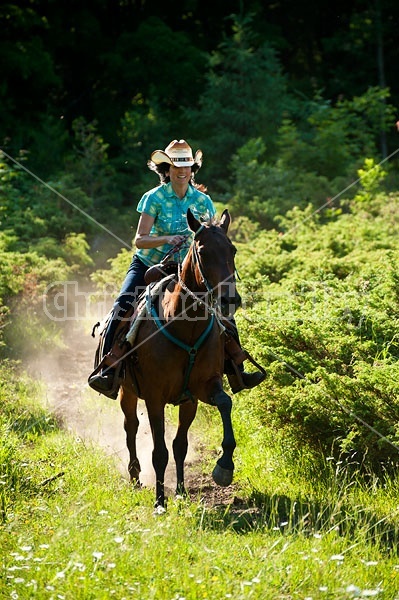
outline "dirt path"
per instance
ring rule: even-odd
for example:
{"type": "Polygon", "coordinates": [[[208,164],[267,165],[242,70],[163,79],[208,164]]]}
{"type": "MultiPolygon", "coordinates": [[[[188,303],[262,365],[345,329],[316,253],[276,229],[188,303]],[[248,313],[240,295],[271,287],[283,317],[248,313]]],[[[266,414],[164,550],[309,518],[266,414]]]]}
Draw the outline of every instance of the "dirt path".
{"type": "MultiPolygon", "coordinates": [[[[97,340],[92,338],[90,332],[84,330],[82,325],[74,323],[65,338],[66,349],[56,350],[49,356],[36,357],[30,364],[30,369],[45,382],[47,393],[46,404],[61,420],[65,427],[84,442],[98,445],[104,449],[107,454],[115,457],[118,467],[124,477],[128,478],[127,467],[128,457],[123,426],[123,415],[118,402],[98,394],[87,385],[87,379],[93,368],[93,361],[97,340]]],[[[140,400],[138,413],[140,422],[138,437],[138,453],[142,468],[142,484],[147,485],[154,485],[154,476],[151,462],[152,442],[151,434],[144,403],[140,400]]],[[[168,467],[168,479],[173,466],[171,463],[168,467]]],[[[172,427],[170,434],[168,427],[167,444],[172,434],[172,427]]]]}
{"type": "MultiPolygon", "coordinates": [[[[87,385],[87,378],[93,368],[93,359],[98,339],[92,338],[89,329],[78,322],[72,324],[65,337],[66,349],[56,350],[49,356],[36,357],[30,361],[30,370],[45,382],[47,393],[46,404],[62,421],[65,427],[85,443],[90,443],[100,446],[108,455],[113,456],[120,471],[124,477],[128,478],[127,468],[128,457],[123,426],[123,415],[118,402],[99,395],[87,385]]],[[[234,486],[227,488],[218,488],[213,482],[211,476],[199,476],[197,463],[201,460],[202,444],[196,442],[193,434],[189,431],[189,450],[186,462],[186,473],[187,485],[193,495],[201,495],[206,503],[211,505],[229,502],[233,498],[234,486]]],[[[138,414],[140,422],[137,447],[142,470],[141,479],[143,485],[152,487],[156,483],[151,461],[152,439],[144,402],[140,400],[138,414]]],[[[176,481],[171,443],[175,433],[175,425],[171,424],[167,427],[166,442],[170,453],[165,482],[169,494],[173,492],[176,481]]],[[[177,409],[172,409],[176,416],[177,423],[177,409]]]]}

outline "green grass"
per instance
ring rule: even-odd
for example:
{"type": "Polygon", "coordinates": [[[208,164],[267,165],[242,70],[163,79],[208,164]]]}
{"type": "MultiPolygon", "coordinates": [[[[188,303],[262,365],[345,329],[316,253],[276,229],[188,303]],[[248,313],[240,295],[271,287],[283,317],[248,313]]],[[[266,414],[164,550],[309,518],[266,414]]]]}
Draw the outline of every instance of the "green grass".
{"type": "MultiPolygon", "coordinates": [[[[56,422],[40,406],[41,389],[7,371],[8,384],[1,387],[1,435],[0,439],[2,512],[0,535],[0,598],[37,598],[87,600],[136,598],[147,600],[248,599],[344,599],[358,597],[399,598],[398,515],[398,485],[394,480],[363,482],[349,466],[326,461],[323,472],[312,472],[312,457],[304,456],[293,462],[285,457],[281,440],[262,430],[250,433],[239,417],[255,392],[236,402],[234,413],[238,444],[236,456],[237,478],[235,503],[209,507],[197,496],[190,501],[169,498],[167,513],[158,517],[153,514],[153,489],[133,489],[120,474],[114,461],[95,448],[59,429],[56,422]]],[[[196,422],[196,432],[214,455],[220,430],[219,420],[212,409],[203,406],[196,422]]],[[[204,455],[203,469],[211,468],[215,458],[204,455]]]]}

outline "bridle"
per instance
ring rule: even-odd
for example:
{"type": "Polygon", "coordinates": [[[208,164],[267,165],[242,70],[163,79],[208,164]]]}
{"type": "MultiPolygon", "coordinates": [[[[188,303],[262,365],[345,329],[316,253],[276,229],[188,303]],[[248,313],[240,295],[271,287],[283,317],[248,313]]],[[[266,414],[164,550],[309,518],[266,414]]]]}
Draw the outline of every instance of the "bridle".
{"type": "Polygon", "coordinates": [[[197,266],[200,276],[200,280],[206,289],[206,300],[204,300],[191,290],[190,290],[182,279],[181,274],[182,272],[181,267],[181,263],[178,264],[178,282],[183,290],[192,298],[194,299],[197,304],[207,309],[210,314],[214,314],[219,318],[223,317],[221,311],[218,305],[217,299],[214,295],[214,287],[209,282],[204,272],[204,268],[201,262],[200,256],[195,243],[199,235],[204,228],[203,223],[195,233],[192,249],[192,254],[194,266],[197,266]]]}
{"type": "Polygon", "coordinates": [[[205,228],[202,224],[195,233],[192,248],[192,254],[194,265],[198,267],[202,283],[205,284],[207,301],[201,298],[191,290],[190,290],[182,279],[182,266],[180,260],[178,263],[178,282],[183,290],[199,305],[204,307],[207,312],[209,317],[207,325],[198,338],[191,346],[169,332],[157,313],[151,298],[151,293],[147,294],[146,303],[147,311],[152,317],[157,327],[163,334],[169,340],[187,352],[189,360],[184,376],[182,391],[176,403],[177,404],[181,403],[188,397],[194,400],[189,388],[189,379],[196,359],[197,353],[211,332],[216,322],[221,332],[225,331],[225,327],[222,322],[223,317],[213,293],[213,289],[205,275],[203,266],[195,242],[200,232],[205,228]]]}

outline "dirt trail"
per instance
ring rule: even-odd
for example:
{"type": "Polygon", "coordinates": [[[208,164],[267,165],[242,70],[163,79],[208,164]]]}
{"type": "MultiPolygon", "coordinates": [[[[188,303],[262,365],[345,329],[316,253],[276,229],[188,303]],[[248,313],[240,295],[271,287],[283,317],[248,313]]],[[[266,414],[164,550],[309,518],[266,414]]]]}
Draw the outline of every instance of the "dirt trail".
{"type": "MultiPolygon", "coordinates": [[[[98,394],[88,386],[87,379],[93,368],[93,360],[98,338],[92,338],[90,330],[78,322],[74,322],[64,338],[66,347],[61,350],[56,350],[50,355],[38,357],[30,361],[29,370],[37,377],[45,382],[47,391],[47,405],[62,421],[65,427],[85,443],[92,443],[101,447],[109,455],[114,457],[120,471],[124,477],[128,478],[127,468],[128,457],[123,426],[123,415],[118,402],[98,394]]],[[[211,476],[198,476],[198,469],[193,465],[201,459],[202,443],[197,443],[191,430],[189,436],[189,449],[186,461],[186,484],[193,496],[200,495],[208,505],[230,502],[233,498],[234,486],[227,488],[218,488],[213,482],[211,476]]],[[[140,423],[137,444],[137,451],[141,466],[141,481],[143,485],[154,487],[155,478],[151,460],[153,443],[144,402],[140,400],[138,414],[140,423]]],[[[165,477],[165,483],[168,493],[173,493],[176,484],[175,469],[172,451],[172,440],[175,434],[176,424],[167,424],[166,441],[169,451],[169,462],[165,477]]],[[[177,407],[173,411],[177,420],[177,407]]]]}
{"type": "MultiPolygon", "coordinates": [[[[47,405],[62,421],[65,427],[84,442],[96,444],[103,448],[108,455],[113,455],[123,476],[128,477],[127,469],[128,457],[123,426],[123,415],[118,402],[98,394],[88,386],[87,379],[93,368],[93,360],[98,338],[92,338],[90,332],[85,330],[81,324],[75,322],[65,336],[66,349],[55,349],[51,355],[37,357],[30,362],[30,370],[39,378],[45,382],[47,391],[47,405]]],[[[152,440],[144,403],[140,400],[138,413],[140,422],[138,437],[138,453],[142,468],[142,484],[147,485],[154,485],[154,476],[151,462],[152,440]]],[[[168,479],[173,465],[169,464],[168,479]]]]}

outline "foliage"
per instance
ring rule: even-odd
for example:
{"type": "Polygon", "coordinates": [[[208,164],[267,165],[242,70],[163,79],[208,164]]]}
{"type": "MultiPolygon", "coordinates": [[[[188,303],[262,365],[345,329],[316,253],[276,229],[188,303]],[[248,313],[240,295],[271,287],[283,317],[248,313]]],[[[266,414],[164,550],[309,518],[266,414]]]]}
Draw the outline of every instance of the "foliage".
{"type": "Polygon", "coordinates": [[[119,290],[121,284],[125,277],[128,268],[132,259],[132,255],[127,249],[123,248],[118,254],[117,256],[108,260],[110,267],[105,269],[100,269],[91,274],[92,281],[96,284],[97,288],[110,290],[113,289],[115,295],[119,290]]]}
{"type": "Polygon", "coordinates": [[[97,122],[87,123],[84,118],[80,117],[73,122],[72,126],[74,134],[75,152],[71,156],[67,167],[76,182],[93,202],[93,208],[99,212],[109,207],[111,219],[122,201],[115,190],[115,172],[108,159],[108,150],[109,146],[98,132],[97,122]]]}
{"type": "Polygon", "coordinates": [[[59,241],[71,232],[90,232],[93,226],[87,211],[92,210],[92,200],[76,185],[72,176],[67,174],[60,177],[58,181],[51,181],[45,182],[37,178],[32,179],[28,171],[24,170],[24,163],[17,161],[15,165],[5,161],[1,165],[1,179],[0,198],[2,230],[11,232],[15,237],[14,249],[25,250],[33,247],[36,241],[47,236],[59,241]]]}
{"type": "Polygon", "coordinates": [[[374,195],[379,191],[380,185],[388,173],[378,164],[377,165],[373,159],[365,159],[364,168],[358,170],[361,188],[359,192],[355,197],[354,200],[363,202],[372,201],[374,195]]]}
{"type": "Polygon", "coordinates": [[[18,356],[43,344],[53,345],[59,337],[59,326],[54,323],[48,323],[48,316],[44,310],[46,295],[57,283],[82,276],[93,263],[85,233],[76,233],[87,221],[87,215],[82,218],[82,206],[87,206],[87,197],[78,189],[68,191],[69,198],[58,192],[49,184],[29,187],[29,180],[22,160],[12,164],[5,160],[1,165],[0,194],[0,216],[2,229],[0,233],[0,261],[2,266],[0,277],[1,352],[9,356],[18,356]],[[72,211],[64,210],[63,203],[70,207],[72,211]]]}
{"type": "Polygon", "coordinates": [[[397,268],[399,257],[395,243],[398,227],[397,198],[378,195],[366,206],[352,201],[353,213],[337,214],[321,225],[317,214],[298,210],[288,213],[284,221],[285,233],[262,232],[252,241],[250,250],[241,249],[239,271],[247,273],[244,298],[245,314],[240,316],[240,328],[262,362],[269,364],[269,384],[258,397],[258,416],[264,425],[282,428],[294,443],[320,447],[324,455],[331,453],[354,453],[361,462],[373,469],[387,468],[390,463],[398,464],[399,431],[396,426],[399,416],[399,343],[397,331],[399,315],[399,302],[397,268]]]}
{"type": "MultiPolygon", "coordinates": [[[[278,132],[277,141],[278,151],[274,159],[269,158],[264,138],[249,139],[234,155],[231,164],[233,174],[232,183],[233,192],[229,197],[233,215],[244,214],[268,229],[277,225],[279,217],[294,207],[303,209],[310,203],[316,208],[327,205],[332,197],[337,198],[341,195],[342,187],[347,187],[349,175],[359,167],[365,153],[377,154],[376,140],[381,126],[386,127],[393,114],[393,107],[384,103],[388,94],[387,90],[369,89],[364,95],[349,101],[339,101],[335,107],[318,97],[307,105],[306,125],[296,126],[291,118],[285,117],[278,132]]],[[[375,184],[372,189],[373,193],[386,174],[372,162],[375,184]],[[376,176],[381,171],[381,177],[376,176]]],[[[358,171],[361,178],[366,174],[362,171],[358,171]]]]}
{"type": "Polygon", "coordinates": [[[311,201],[316,205],[322,205],[331,189],[326,178],[310,172],[298,171],[294,168],[285,167],[279,159],[274,163],[269,163],[264,160],[266,149],[262,139],[250,140],[240,148],[231,163],[234,174],[234,192],[228,201],[233,216],[243,214],[253,221],[265,228],[272,228],[276,223],[276,219],[279,215],[284,214],[294,206],[304,209],[311,201]]]}
{"type": "Polygon", "coordinates": [[[285,120],[280,132],[279,143],[279,154],[284,167],[295,165],[297,170],[310,170],[325,177],[332,181],[339,176],[352,173],[364,156],[377,156],[379,133],[388,129],[394,120],[395,108],[386,102],[390,97],[389,89],[369,88],[363,95],[350,99],[338,100],[335,106],[318,95],[308,104],[306,122],[301,124],[299,128],[289,119],[285,120]]]}
{"type": "Polygon", "coordinates": [[[154,145],[162,148],[174,137],[185,137],[205,150],[204,176],[218,193],[232,193],[228,173],[220,173],[219,165],[228,165],[232,156],[250,139],[262,138],[266,144],[268,164],[276,157],[278,129],[284,121],[297,130],[299,138],[305,142],[306,150],[297,166],[309,172],[335,179],[359,167],[351,161],[361,152],[376,157],[375,147],[385,156],[396,143],[393,112],[388,103],[387,89],[391,93],[393,106],[397,105],[395,28],[398,6],[391,0],[368,7],[341,3],[338,12],[328,3],[311,1],[304,12],[291,0],[284,5],[249,0],[243,5],[218,3],[207,9],[199,2],[166,11],[162,3],[119,3],[112,7],[98,0],[82,6],[61,0],[56,3],[35,0],[27,5],[8,2],[0,7],[1,40],[0,49],[4,65],[0,93],[0,132],[3,148],[15,157],[22,150],[28,153],[28,168],[45,180],[59,177],[80,139],[75,123],[96,124],[97,134],[110,158],[98,179],[109,177],[106,191],[102,189],[99,199],[118,205],[129,196],[154,145]],[[171,75],[172,67],[178,68],[178,78],[171,75]]]}
{"type": "Polygon", "coordinates": [[[0,93],[1,102],[0,119],[0,128],[2,144],[6,135],[11,136],[13,148],[18,149],[25,148],[31,144],[41,125],[50,103],[50,97],[62,90],[62,80],[57,73],[53,51],[46,47],[44,40],[48,24],[40,15],[35,7],[22,7],[12,3],[3,3],[0,9],[0,21],[2,33],[0,48],[3,66],[0,93]]]}
{"type": "Polygon", "coordinates": [[[41,255],[37,250],[22,253],[1,248],[8,239],[0,232],[0,260],[2,265],[0,276],[0,324],[1,356],[20,357],[44,347],[51,347],[60,342],[62,335],[61,324],[53,319],[54,306],[62,302],[62,288],[70,281],[77,282],[80,274],[92,264],[87,254],[87,244],[82,236],[67,236],[65,242],[58,247],[54,246],[54,256],[51,258],[52,240],[42,240],[45,253],[41,255]],[[55,295],[58,300],[54,300],[55,295]]]}
{"type": "Polygon", "coordinates": [[[205,143],[203,149],[206,154],[205,176],[211,180],[215,188],[223,190],[227,188],[226,172],[221,172],[220,165],[228,166],[230,157],[251,138],[260,137],[266,141],[268,153],[273,154],[278,130],[284,111],[288,109],[292,103],[286,90],[286,79],[283,73],[275,50],[267,43],[254,47],[248,20],[234,20],[234,35],[224,41],[213,55],[204,90],[199,98],[198,107],[188,107],[187,114],[190,121],[197,124],[197,138],[202,137],[200,132],[207,132],[205,143]]]}

